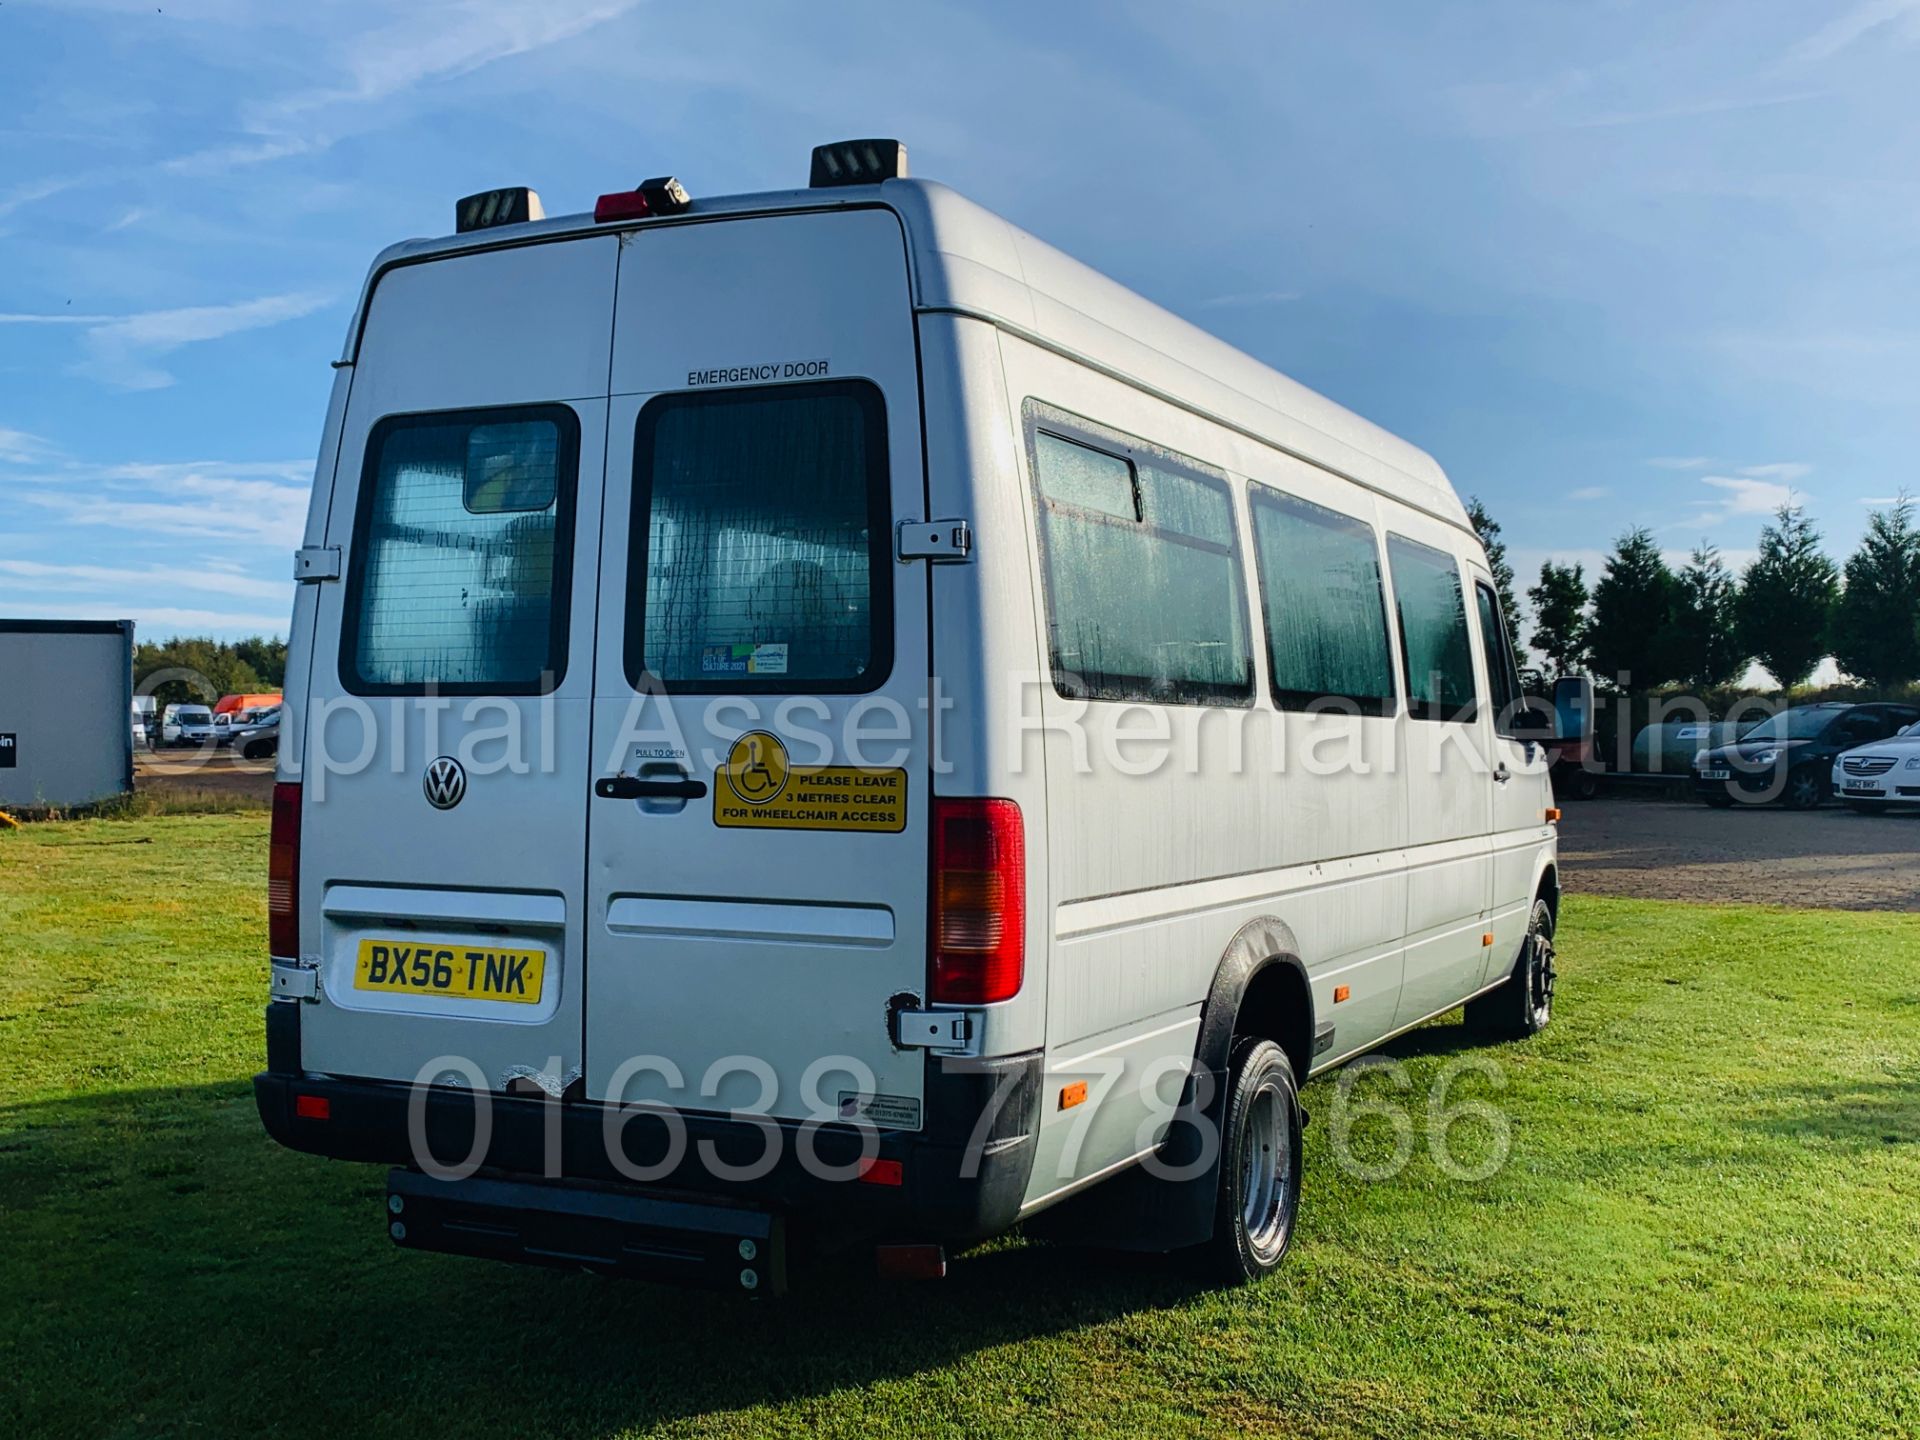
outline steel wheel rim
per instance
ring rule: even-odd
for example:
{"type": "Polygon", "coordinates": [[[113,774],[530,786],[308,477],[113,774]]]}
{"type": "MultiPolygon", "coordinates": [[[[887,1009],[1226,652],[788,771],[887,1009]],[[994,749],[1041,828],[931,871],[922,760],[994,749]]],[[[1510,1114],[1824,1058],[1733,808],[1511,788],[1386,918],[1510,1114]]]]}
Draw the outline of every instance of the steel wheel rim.
{"type": "Polygon", "coordinates": [[[1290,1196],[1293,1161],[1287,1100],[1276,1083],[1265,1081],[1248,1102],[1243,1129],[1241,1173],[1242,1223],[1251,1249],[1262,1262],[1275,1258],[1285,1245],[1291,1222],[1290,1196]]]}
{"type": "Polygon", "coordinates": [[[1531,988],[1536,1024],[1543,1025],[1551,1018],[1552,1001],[1557,975],[1554,962],[1555,954],[1551,939],[1543,933],[1537,931],[1533,939],[1535,949],[1531,988]]]}

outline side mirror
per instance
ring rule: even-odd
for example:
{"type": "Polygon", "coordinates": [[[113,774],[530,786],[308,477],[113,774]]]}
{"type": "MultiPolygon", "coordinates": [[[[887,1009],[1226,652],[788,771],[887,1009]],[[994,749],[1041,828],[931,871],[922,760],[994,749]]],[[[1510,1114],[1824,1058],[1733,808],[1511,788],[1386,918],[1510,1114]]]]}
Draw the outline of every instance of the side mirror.
{"type": "Polygon", "coordinates": [[[1584,740],[1591,733],[1594,711],[1594,687],[1590,677],[1583,675],[1563,675],[1555,681],[1553,703],[1561,738],[1584,740]]]}

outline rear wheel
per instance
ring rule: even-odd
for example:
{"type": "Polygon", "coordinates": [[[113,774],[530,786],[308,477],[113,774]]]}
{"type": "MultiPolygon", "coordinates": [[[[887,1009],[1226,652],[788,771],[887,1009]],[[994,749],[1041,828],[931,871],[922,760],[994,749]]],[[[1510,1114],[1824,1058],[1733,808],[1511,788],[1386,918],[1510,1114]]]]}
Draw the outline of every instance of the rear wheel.
{"type": "Polygon", "coordinates": [[[1260,1278],[1278,1268],[1289,1247],[1300,1195],[1302,1119],[1291,1062],[1277,1044],[1249,1036],[1234,1043],[1225,1105],[1219,1190],[1213,1237],[1195,1254],[1212,1278],[1235,1285],[1260,1278]]]}
{"type": "Polygon", "coordinates": [[[1523,1039],[1538,1033],[1550,1023],[1557,976],[1553,938],[1553,915],[1545,898],[1538,898],[1533,908],[1527,932],[1509,979],[1500,988],[1467,1003],[1464,1013],[1468,1026],[1488,1038],[1523,1039]]]}
{"type": "Polygon", "coordinates": [[[1819,775],[1810,768],[1803,768],[1789,773],[1781,801],[1789,810],[1804,810],[1818,807],[1825,795],[1825,788],[1819,775]]]}

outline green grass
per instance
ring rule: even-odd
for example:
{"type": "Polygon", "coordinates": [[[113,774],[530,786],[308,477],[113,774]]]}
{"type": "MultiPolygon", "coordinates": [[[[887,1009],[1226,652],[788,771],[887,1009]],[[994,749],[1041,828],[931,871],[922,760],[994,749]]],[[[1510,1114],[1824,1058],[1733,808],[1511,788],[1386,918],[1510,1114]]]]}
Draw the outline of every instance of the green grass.
{"type": "MultiPolygon", "coordinates": [[[[1446,1179],[1422,1142],[1402,1174],[1368,1183],[1332,1163],[1333,1082],[1314,1083],[1304,1215],[1289,1266],[1268,1283],[1227,1294],[1196,1290],[1167,1262],[1113,1262],[1009,1239],[960,1260],[943,1284],[892,1288],[862,1279],[774,1305],[397,1251],[382,1236],[382,1172],[279,1151],[260,1132],[247,1077],[262,1063],[264,817],[210,816],[32,826],[0,836],[0,1435],[301,1435],[1005,1433],[1392,1435],[1915,1434],[1920,1421],[1920,919],[1570,899],[1562,931],[1563,981],[1555,1026],[1528,1043],[1470,1050],[1457,1024],[1439,1022],[1397,1042],[1418,1123],[1435,1077],[1463,1056],[1496,1060],[1505,1086],[1470,1075],[1455,1092],[1496,1099],[1512,1123],[1508,1163],[1479,1184],[1446,1179]]],[[[1487,1131],[1458,1131],[1456,1154],[1483,1153],[1487,1131]]],[[[1377,1155],[1386,1133],[1371,1123],[1354,1148],[1377,1155]]]]}

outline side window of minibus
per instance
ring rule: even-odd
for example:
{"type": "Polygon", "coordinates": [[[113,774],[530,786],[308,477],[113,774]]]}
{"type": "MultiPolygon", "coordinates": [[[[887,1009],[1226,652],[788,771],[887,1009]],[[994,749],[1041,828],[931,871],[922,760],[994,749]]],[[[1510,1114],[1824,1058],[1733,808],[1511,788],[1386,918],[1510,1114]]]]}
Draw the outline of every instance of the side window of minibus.
{"type": "Polygon", "coordinates": [[[1407,687],[1410,717],[1420,720],[1458,722],[1470,721],[1477,697],[1460,571],[1456,561],[1445,552],[1399,535],[1388,535],[1388,553],[1402,647],[1403,680],[1407,687]]]}
{"type": "Polygon", "coordinates": [[[1118,454],[1084,440],[1036,428],[1029,430],[1039,515],[1051,662],[1055,688],[1071,698],[1153,701],[1174,704],[1250,703],[1253,684],[1248,616],[1230,492],[1224,479],[1145,447],[1115,444],[1118,454]]]}
{"type": "Polygon", "coordinates": [[[1483,652],[1486,658],[1489,695],[1493,706],[1495,727],[1502,734],[1511,734],[1520,688],[1514,653],[1506,633],[1502,614],[1495,592],[1486,584],[1476,581],[1475,589],[1483,652]]]}
{"type": "Polygon", "coordinates": [[[1374,529],[1366,522],[1252,482],[1248,488],[1255,544],[1255,554],[1274,705],[1283,710],[1333,709],[1372,715],[1391,715],[1396,700],[1383,578],[1374,529]]]}

